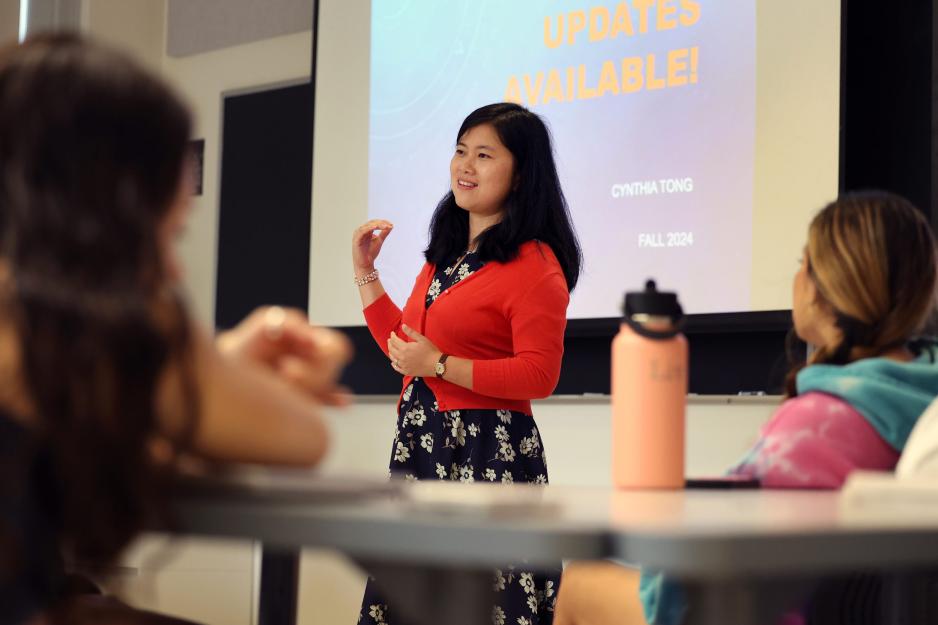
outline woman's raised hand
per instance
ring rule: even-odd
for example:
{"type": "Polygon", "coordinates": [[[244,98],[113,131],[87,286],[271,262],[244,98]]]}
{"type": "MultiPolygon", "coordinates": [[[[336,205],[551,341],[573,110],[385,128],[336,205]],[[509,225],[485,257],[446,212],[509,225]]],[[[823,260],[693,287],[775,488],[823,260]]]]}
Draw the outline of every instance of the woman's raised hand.
{"type": "Polygon", "coordinates": [[[352,257],[356,277],[369,273],[374,270],[374,265],[384,241],[393,228],[393,224],[385,220],[376,219],[368,221],[356,229],[353,234],[352,257]]]}

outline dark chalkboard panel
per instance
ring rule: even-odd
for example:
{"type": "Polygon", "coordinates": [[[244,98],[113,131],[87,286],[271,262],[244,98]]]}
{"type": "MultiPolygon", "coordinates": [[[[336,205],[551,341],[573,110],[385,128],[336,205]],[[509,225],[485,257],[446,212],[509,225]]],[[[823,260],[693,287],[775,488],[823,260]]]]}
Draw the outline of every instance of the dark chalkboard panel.
{"type": "Polygon", "coordinates": [[[310,83],[224,97],[223,105],[223,128],[215,321],[218,328],[229,328],[260,304],[276,304],[303,309],[307,308],[310,240],[313,110],[313,89],[310,83]]]}

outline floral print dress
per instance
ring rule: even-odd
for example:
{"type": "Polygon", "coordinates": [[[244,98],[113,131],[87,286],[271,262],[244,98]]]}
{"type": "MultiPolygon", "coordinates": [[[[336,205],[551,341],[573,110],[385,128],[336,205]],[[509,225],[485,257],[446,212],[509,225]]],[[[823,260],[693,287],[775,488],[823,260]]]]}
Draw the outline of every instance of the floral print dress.
{"type": "MultiPolygon", "coordinates": [[[[411,480],[433,479],[466,482],[484,481],[505,483],[522,482],[546,484],[548,480],[545,456],[539,433],[532,417],[519,412],[507,410],[475,409],[439,411],[434,393],[422,379],[415,377],[402,394],[391,455],[390,472],[411,480]]],[[[561,570],[560,563],[548,573],[526,569],[523,565],[508,566],[505,570],[495,570],[493,578],[495,601],[492,613],[492,625],[548,625],[552,623],[561,570]]],[[[425,306],[430,307],[442,292],[480,269],[483,265],[474,253],[467,253],[436,272],[427,293],[425,306]]],[[[385,599],[377,590],[373,580],[368,580],[359,623],[366,625],[402,625],[394,619],[385,599]]]]}

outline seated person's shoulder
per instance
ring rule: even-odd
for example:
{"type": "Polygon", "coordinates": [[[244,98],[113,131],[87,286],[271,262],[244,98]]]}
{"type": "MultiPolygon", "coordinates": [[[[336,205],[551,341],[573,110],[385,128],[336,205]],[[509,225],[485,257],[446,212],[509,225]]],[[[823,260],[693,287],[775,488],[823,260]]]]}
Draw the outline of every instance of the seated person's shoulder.
{"type": "Polygon", "coordinates": [[[810,391],[786,400],[779,408],[772,420],[784,423],[796,423],[800,422],[817,423],[819,418],[826,418],[844,421],[851,421],[858,418],[862,420],[862,416],[849,402],[830,394],[818,391],[810,391]]]}
{"type": "Polygon", "coordinates": [[[808,392],[785,401],[763,428],[757,443],[744,460],[733,472],[752,475],[762,480],[764,486],[788,488],[839,488],[850,472],[857,469],[885,470],[893,468],[898,456],[857,409],[843,399],[821,392],[808,392]]]}
{"type": "Polygon", "coordinates": [[[876,444],[886,444],[865,416],[855,407],[847,401],[839,397],[819,391],[813,391],[799,395],[784,402],[766,426],[765,433],[774,435],[803,436],[810,434],[812,438],[825,441],[834,446],[848,446],[876,444]]]}

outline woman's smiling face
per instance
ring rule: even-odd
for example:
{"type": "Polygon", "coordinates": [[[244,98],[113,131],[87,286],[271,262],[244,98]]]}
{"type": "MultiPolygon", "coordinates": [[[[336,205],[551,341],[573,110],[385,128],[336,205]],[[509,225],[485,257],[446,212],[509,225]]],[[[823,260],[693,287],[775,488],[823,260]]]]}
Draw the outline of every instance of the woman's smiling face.
{"type": "Polygon", "coordinates": [[[466,131],[458,142],[450,164],[451,180],[451,188],[458,206],[472,213],[487,216],[502,213],[505,202],[512,189],[514,178],[514,156],[502,143],[493,127],[489,124],[481,124],[466,131]]]}

